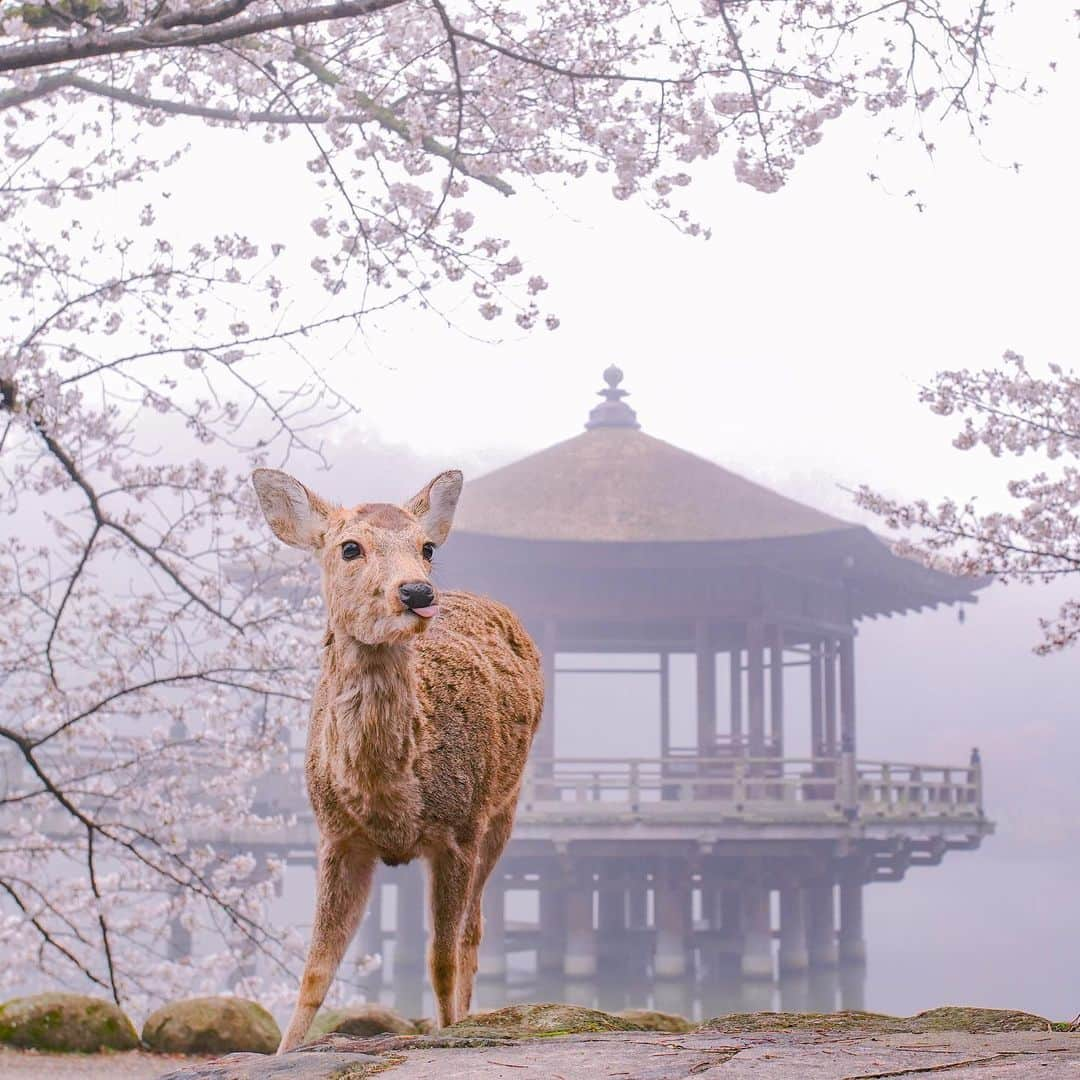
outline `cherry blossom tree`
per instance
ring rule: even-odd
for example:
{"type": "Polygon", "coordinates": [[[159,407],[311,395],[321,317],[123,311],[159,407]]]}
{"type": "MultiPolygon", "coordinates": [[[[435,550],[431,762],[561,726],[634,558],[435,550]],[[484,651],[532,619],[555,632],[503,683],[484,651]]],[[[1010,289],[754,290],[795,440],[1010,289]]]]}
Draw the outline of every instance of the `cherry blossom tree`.
{"type": "Polygon", "coordinates": [[[451,2],[440,0],[187,0],[0,0],[0,286],[4,315],[0,339],[0,564],[3,787],[0,791],[0,936],[9,981],[30,968],[131,1001],[238,982],[237,956],[261,955],[270,973],[288,968],[290,941],[264,921],[275,866],[214,840],[280,827],[253,802],[254,779],[280,765],[280,731],[302,721],[311,675],[313,611],[289,601],[288,575],[255,521],[245,477],[254,465],[321,456],[321,432],[353,411],[315,356],[340,334],[400,302],[451,318],[555,329],[558,315],[540,306],[547,283],[484,218],[495,200],[599,176],[617,199],[643,201],[692,236],[709,233],[679,199],[704,160],[727,157],[737,181],[775,193],[841,116],[858,116],[888,139],[910,135],[929,153],[943,121],[977,136],[998,96],[1016,88],[999,79],[989,44],[1012,4],[954,0],[787,0],[451,2]],[[297,143],[310,175],[307,203],[287,208],[311,221],[311,257],[293,265],[277,220],[253,237],[175,219],[164,177],[179,177],[195,123],[235,138],[238,155],[261,139],[290,161],[297,143]],[[169,943],[189,932],[219,943],[186,960],[169,943]]]}
{"type": "MultiPolygon", "coordinates": [[[[1032,373],[1022,356],[1006,351],[1001,367],[972,372],[966,369],[940,372],[920,393],[920,399],[937,415],[958,418],[961,427],[952,444],[963,452],[982,447],[996,457],[1042,457],[1047,465],[1006,483],[1009,509],[983,510],[974,498],[963,502],[948,497],[935,506],[925,499],[906,502],[885,496],[865,485],[856,492],[857,503],[881,517],[889,529],[905,533],[896,546],[899,552],[953,573],[993,577],[1003,582],[1044,583],[1080,573],[1080,470],[1073,462],[1080,457],[1080,377],[1052,363],[1042,377],[1032,373]]],[[[1044,635],[1035,650],[1044,654],[1062,649],[1080,640],[1080,600],[1069,599],[1054,616],[1039,620],[1044,635]]]]}

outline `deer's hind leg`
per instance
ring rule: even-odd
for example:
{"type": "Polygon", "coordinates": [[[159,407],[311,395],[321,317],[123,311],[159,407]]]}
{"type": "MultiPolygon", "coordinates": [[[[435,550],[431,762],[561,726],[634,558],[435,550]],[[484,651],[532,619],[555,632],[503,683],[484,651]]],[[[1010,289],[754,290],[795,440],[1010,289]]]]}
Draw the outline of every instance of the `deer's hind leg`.
{"type": "Polygon", "coordinates": [[[502,812],[490,821],[481,841],[478,862],[473,876],[470,900],[465,916],[458,973],[457,1002],[459,1017],[467,1015],[470,1010],[475,979],[478,965],[478,953],[483,931],[482,899],[485,886],[509,839],[513,827],[514,807],[513,803],[510,809],[502,812]]]}
{"type": "Polygon", "coordinates": [[[471,889],[477,855],[475,844],[468,847],[452,845],[430,856],[429,890],[432,930],[429,958],[430,976],[437,1004],[440,1027],[452,1024],[459,1018],[456,990],[460,971],[462,929],[471,896],[471,889]]]}
{"type": "Polygon", "coordinates": [[[296,1006],[277,1053],[292,1049],[304,1039],[315,1015],[320,1007],[364,912],[371,887],[376,859],[370,849],[352,842],[322,840],[318,854],[316,905],[311,938],[296,1006]]]}

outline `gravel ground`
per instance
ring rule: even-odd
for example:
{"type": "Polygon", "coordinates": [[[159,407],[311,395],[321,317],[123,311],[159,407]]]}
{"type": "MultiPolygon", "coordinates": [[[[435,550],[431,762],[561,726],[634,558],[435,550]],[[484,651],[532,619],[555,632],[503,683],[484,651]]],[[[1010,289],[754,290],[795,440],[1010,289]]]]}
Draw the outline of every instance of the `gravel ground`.
{"type": "Polygon", "coordinates": [[[137,1052],[94,1055],[69,1055],[29,1052],[0,1048],[0,1080],[22,1080],[29,1077],[58,1078],[65,1080],[109,1080],[114,1077],[122,1080],[153,1080],[169,1072],[206,1059],[137,1052]]]}

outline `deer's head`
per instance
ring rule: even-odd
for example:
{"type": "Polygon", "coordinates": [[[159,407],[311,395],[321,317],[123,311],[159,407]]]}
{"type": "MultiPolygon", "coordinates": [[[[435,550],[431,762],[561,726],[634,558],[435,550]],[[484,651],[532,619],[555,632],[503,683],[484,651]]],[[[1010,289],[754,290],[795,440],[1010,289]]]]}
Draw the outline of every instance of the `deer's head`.
{"type": "Polygon", "coordinates": [[[251,477],[263,512],[276,536],[288,545],[313,552],[320,563],[330,631],[369,645],[399,643],[423,631],[438,609],[438,594],[430,579],[433,555],[449,534],[462,483],[462,474],[454,469],[438,475],[402,507],[378,503],[361,504],[350,509],[328,503],[285,472],[258,468],[251,477]]]}

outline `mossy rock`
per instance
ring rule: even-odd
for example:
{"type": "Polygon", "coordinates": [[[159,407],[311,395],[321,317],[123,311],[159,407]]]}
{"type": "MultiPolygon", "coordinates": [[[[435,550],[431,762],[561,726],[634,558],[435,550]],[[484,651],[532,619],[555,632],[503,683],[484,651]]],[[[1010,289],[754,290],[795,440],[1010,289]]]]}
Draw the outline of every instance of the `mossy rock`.
{"type": "Polygon", "coordinates": [[[593,1032],[613,1032],[642,1030],[637,1025],[616,1015],[571,1004],[542,1003],[513,1005],[489,1012],[472,1014],[442,1031],[442,1035],[469,1037],[492,1035],[514,1038],[542,1037],[593,1032]]]}
{"type": "Polygon", "coordinates": [[[269,1012],[257,1003],[235,997],[204,997],[172,1002],[158,1009],[147,1019],[142,1032],[143,1042],[152,1050],[167,1053],[218,1055],[236,1052],[274,1053],[282,1036],[277,1024],[269,1012]]]}
{"type": "Polygon", "coordinates": [[[132,1050],[139,1046],[138,1036],[130,1019],[112,1001],[71,993],[51,992],[13,999],[0,1007],[0,1042],[17,1047],[44,1051],[93,1053],[105,1050],[132,1050]]]}
{"type": "Polygon", "coordinates": [[[705,1021],[699,1030],[728,1034],[768,1031],[809,1030],[829,1032],[862,1031],[877,1034],[892,1034],[954,1031],[977,1034],[1031,1030],[1048,1031],[1052,1027],[1048,1020],[1032,1014],[1008,1010],[947,1006],[920,1013],[912,1017],[901,1017],[858,1011],[844,1011],[833,1013],[817,1013],[771,1012],[730,1014],[705,1021]]]}
{"type": "Polygon", "coordinates": [[[728,1014],[705,1021],[698,1030],[729,1034],[737,1034],[747,1032],[806,1030],[849,1031],[866,1031],[880,1033],[901,1030],[898,1025],[902,1023],[902,1018],[854,1010],[831,1013],[766,1012],[728,1014]]]}
{"type": "Polygon", "coordinates": [[[437,1024],[431,1017],[424,1017],[422,1018],[411,1018],[411,1022],[418,1034],[425,1035],[429,1035],[433,1033],[437,1030],[437,1024]]]}
{"type": "Polygon", "coordinates": [[[625,1009],[618,1011],[614,1015],[631,1023],[641,1030],[670,1033],[685,1033],[695,1029],[697,1025],[680,1015],[653,1010],[641,1009],[625,1009]]]}
{"type": "Polygon", "coordinates": [[[366,1003],[358,1005],[334,1009],[324,1009],[317,1014],[306,1036],[308,1042],[329,1034],[342,1034],[362,1037],[388,1033],[400,1035],[414,1035],[419,1033],[416,1025],[387,1006],[376,1003],[366,1003]]]}
{"type": "Polygon", "coordinates": [[[1050,1031],[1052,1026],[1050,1021],[1037,1015],[1018,1011],[968,1007],[945,1006],[917,1014],[904,1022],[910,1026],[909,1030],[926,1031],[961,1031],[973,1034],[1024,1031],[1050,1031]]]}

